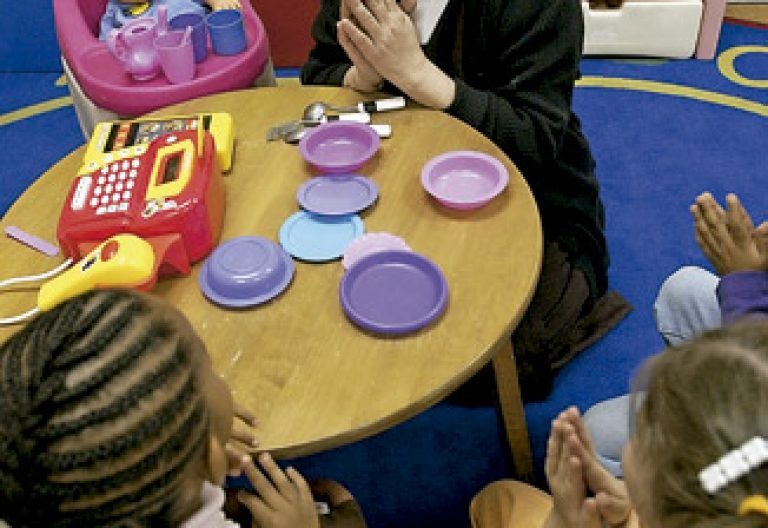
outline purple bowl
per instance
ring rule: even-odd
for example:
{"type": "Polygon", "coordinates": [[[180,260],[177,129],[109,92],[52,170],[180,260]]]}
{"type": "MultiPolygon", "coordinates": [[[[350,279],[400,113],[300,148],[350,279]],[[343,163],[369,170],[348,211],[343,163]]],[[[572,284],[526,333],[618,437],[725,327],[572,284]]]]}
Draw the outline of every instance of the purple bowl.
{"type": "Polygon", "coordinates": [[[299,151],[305,160],[322,172],[331,173],[346,173],[355,171],[362,167],[378,150],[380,143],[380,138],[374,130],[366,124],[343,121],[336,121],[322,124],[309,130],[299,142],[299,151]]]}
{"type": "Polygon", "coordinates": [[[457,209],[473,209],[483,206],[496,196],[507,186],[509,179],[508,172],[502,163],[493,157],[483,153],[472,151],[452,151],[434,157],[424,165],[421,175],[422,184],[426,191],[445,206],[457,209]]]}
{"type": "Polygon", "coordinates": [[[211,300],[222,305],[232,307],[244,307],[256,305],[268,301],[283,291],[292,280],[295,267],[292,259],[280,246],[265,238],[253,236],[245,236],[232,239],[218,246],[203,264],[198,279],[203,293],[211,300]]]}

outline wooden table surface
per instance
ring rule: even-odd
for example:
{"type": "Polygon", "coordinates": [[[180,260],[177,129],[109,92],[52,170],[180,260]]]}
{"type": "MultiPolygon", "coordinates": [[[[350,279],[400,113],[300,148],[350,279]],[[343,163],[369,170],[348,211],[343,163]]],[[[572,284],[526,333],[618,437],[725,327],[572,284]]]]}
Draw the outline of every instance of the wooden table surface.
{"type": "MultiPolygon", "coordinates": [[[[240,311],[223,309],[206,301],[197,285],[198,263],[189,277],[161,279],[154,292],[182,310],[207,345],[217,371],[228,380],[238,401],[258,415],[260,446],[281,457],[306,455],[364,438],[402,422],[444,398],[493,358],[498,377],[509,377],[500,397],[514,407],[514,420],[507,419],[508,433],[527,441],[522,411],[513,360],[504,374],[493,356],[503,350],[510,356],[509,336],[525,310],[538,278],[542,237],[537,208],[526,183],[506,156],[480,133],[444,113],[409,105],[409,109],[373,115],[373,122],[392,124],[393,137],[383,140],[376,156],[358,171],[376,181],[381,194],[376,204],[361,214],[367,232],[388,231],[401,237],[415,250],[439,265],[449,284],[449,305],[437,323],[406,337],[385,338],[368,335],[347,321],[339,302],[338,286],[344,272],[339,260],[321,264],[297,262],[293,282],[282,295],[265,305],[240,311]],[[461,212],[441,207],[420,187],[420,169],[431,157],[452,150],[477,150],[499,158],[510,172],[510,184],[502,194],[480,210],[461,212]]],[[[360,94],[336,87],[268,87],[216,95],[181,104],[155,114],[181,114],[209,111],[232,113],[235,123],[236,146],[233,170],[225,178],[227,203],[221,241],[243,235],[258,235],[277,241],[280,225],[298,209],[295,190],[315,172],[302,159],[296,146],[264,140],[269,126],[298,117],[306,103],[318,100],[341,104],[360,101],[360,94]]],[[[67,190],[80,165],[84,148],[79,148],[56,164],[25,192],[2,219],[0,229],[11,224],[54,242],[56,222],[67,190]]],[[[59,263],[2,236],[0,244],[2,278],[49,270],[59,263]]],[[[35,304],[35,289],[0,295],[0,316],[18,313],[35,304]]],[[[2,341],[18,327],[0,328],[2,341]]],[[[525,465],[530,453],[515,456],[525,465]]]]}

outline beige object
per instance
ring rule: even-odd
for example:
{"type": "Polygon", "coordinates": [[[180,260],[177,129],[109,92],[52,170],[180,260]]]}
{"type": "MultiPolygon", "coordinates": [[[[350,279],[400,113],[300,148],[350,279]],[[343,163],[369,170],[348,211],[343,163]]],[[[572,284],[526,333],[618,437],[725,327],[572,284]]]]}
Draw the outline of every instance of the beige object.
{"type": "MultiPolygon", "coordinates": [[[[204,299],[197,284],[198,263],[190,277],[161,279],[154,291],[184,312],[207,345],[217,371],[228,380],[238,400],[257,415],[260,447],[282,457],[305,455],[359,440],[398,424],[441,400],[491,360],[496,368],[504,420],[519,474],[531,474],[531,456],[509,336],[528,305],[538,278],[542,247],[542,234],[537,208],[527,185],[515,167],[493,143],[472,128],[441,112],[412,107],[374,116],[375,122],[392,124],[393,137],[382,141],[378,154],[359,171],[375,180],[380,189],[379,201],[362,215],[368,232],[388,231],[403,238],[413,249],[436,262],[446,276],[450,291],[449,307],[437,323],[413,335],[392,339],[373,337],[356,328],[344,317],[337,294],[343,271],[340,261],[315,265],[298,262],[292,285],[272,302],[250,310],[221,309],[204,299]],[[438,154],[458,149],[483,151],[500,159],[510,172],[510,186],[487,206],[469,213],[441,208],[420,186],[421,166],[438,154]]],[[[236,141],[233,169],[225,179],[227,203],[222,241],[241,235],[260,235],[276,241],[281,224],[298,209],[296,189],[313,174],[295,146],[264,140],[269,126],[297,118],[308,103],[320,100],[338,104],[356,103],[362,97],[351,90],[323,87],[281,87],[239,91],[211,96],[170,107],[152,115],[226,111],[233,115],[236,141]]],[[[61,204],[84,156],[82,146],[51,168],[18,199],[0,223],[0,229],[12,224],[53,242],[61,204]]],[[[0,238],[3,278],[38,273],[52,268],[59,263],[7,238],[0,238]]],[[[35,304],[35,290],[0,295],[0,314],[12,315],[35,304]]],[[[0,341],[14,330],[0,327],[0,341]]]]}
{"type": "Polygon", "coordinates": [[[470,517],[473,528],[540,528],[552,508],[552,499],[550,495],[525,483],[509,480],[493,482],[487,486],[473,498],[470,507],[470,517]]]}
{"type": "Polygon", "coordinates": [[[626,0],[621,7],[608,9],[602,8],[592,9],[587,1],[581,1],[584,18],[584,55],[610,55],[685,58],[692,56],[696,47],[702,19],[703,5],[702,0],[626,0]]]}

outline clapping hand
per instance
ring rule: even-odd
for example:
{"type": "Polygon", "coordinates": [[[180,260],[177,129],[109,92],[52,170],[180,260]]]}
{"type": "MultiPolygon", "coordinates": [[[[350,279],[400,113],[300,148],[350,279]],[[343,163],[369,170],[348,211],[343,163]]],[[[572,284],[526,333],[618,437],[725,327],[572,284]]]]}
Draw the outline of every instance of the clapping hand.
{"type": "Polygon", "coordinates": [[[764,222],[760,227],[755,228],[750,217],[734,193],[726,197],[726,210],[717,203],[710,193],[703,193],[697,197],[690,209],[694,222],[696,241],[706,257],[720,275],[743,271],[768,271],[768,222],[764,222]]]}
{"type": "Polygon", "coordinates": [[[630,526],[631,517],[634,515],[625,484],[609,473],[597,460],[595,447],[592,439],[579,412],[574,406],[560,413],[556,421],[569,425],[566,441],[571,451],[580,461],[587,487],[594,494],[600,516],[605,525],[612,527],[621,527],[630,526]]]}
{"type": "Polygon", "coordinates": [[[545,464],[545,471],[555,505],[541,528],[601,528],[602,526],[596,499],[587,497],[587,489],[583,462],[570,445],[569,438],[575,434],[573,426],[566,420],[559,417],[553,421],[547,448],[547,454],[545,464]]]}

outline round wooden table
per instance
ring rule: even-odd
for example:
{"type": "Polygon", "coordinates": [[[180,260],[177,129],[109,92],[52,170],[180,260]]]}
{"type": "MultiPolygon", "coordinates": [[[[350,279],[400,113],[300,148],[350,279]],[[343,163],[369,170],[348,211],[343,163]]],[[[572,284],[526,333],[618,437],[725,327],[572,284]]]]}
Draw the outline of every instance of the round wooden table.
{"type": "MultiPolygon", "coordinates": [[[[217,371],[228,381],[238,401],[257,415],[260,447],[281,458],[305,455],[359,440],[402,422],[442,399],[493,359],[505,425],[519,474],[531,471],[531,455],[509,337],[530,301],[538,277],[542,247],[539,215],[532,194],[516,168],[496,146],[476,130],[441,112],[410,106],[404,110],[373,114],[373,122],[392,124],[393,136],[383,140],[378,154],[359,171],[378,183],[380,195],[376,204],[361,214],[367,232],[387,231],[403,238],[415,250],[439,265],[449,283],[449,305],[439,321],[412,335],[394,338],[375,337],[360,330],[345,317],[339,301],[338,287],[344,271],[339,261],[318,264],[297,262],[294,281],[283,294],[266,304],[247,310],[225,310],[205,300],[197,284],[198,263],[189,277],[161,279],[153,292],[181,309],[207,345],[217,371]],[[503,193],[481,209],[465,212],[446,209],[425,193],[420,182],[420,169],[431,157],[452,150],[477,150],[498,157],[510,172],[510,184],[503,193]]],[[[240,235],[259,235],[277,241],[279,228],[298,208],[295,190],[315,172],[302,159],[296,146],[265,140],[269,126],[299,117],[305,105],[315,100],[346,105],[360,100],[360,94],[341,88],[285,86],[220,94],[184,103],[156,113],[162,115],[228,111],[234,117],[236,142],[233,170],[225,176],[226,210],[221,242],[240,235]]],[[[53,242],[61,204],[84,156],[82,147],[61,160],[32,185],[8,211],[0,226],[15,225],[53,242]]],[[[45,257],[5,237],[0,239],[4,278],[51,270],[61,259],[45,257]]],[[[35,304],[35,289],[0,295],[0,317],[17,313],[35,304]]],[[[3,340],[19,327],[3,327],[0,331],[3,340]]]]}

